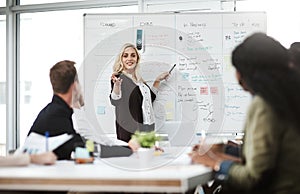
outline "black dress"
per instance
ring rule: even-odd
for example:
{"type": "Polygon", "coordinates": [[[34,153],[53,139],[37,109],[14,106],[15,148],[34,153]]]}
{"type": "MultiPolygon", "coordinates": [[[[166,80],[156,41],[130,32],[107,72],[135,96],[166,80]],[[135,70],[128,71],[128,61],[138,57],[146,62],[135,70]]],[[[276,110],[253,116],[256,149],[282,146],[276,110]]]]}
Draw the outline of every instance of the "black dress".
{"type": "MultiPolygon", "coordinates": [[[[121,92],[122,90],[121,98],[117,100],[112,99],[110,94],[110,100],[112,105],[115,106],[115,111],[116,121],[115,121],[117,137],[119,139],[127,142],[130,140],[133,133],[138,130],[141,131],[149,131],[154,130],[154,124],[148,125],[143,124],[143,116],[142,107],[143,97],[138,85],[137,85],[129,78],[125,74],[120,74],[120,78],[123,80],[121,86],[121,92]]],[[[150,89],[151,95],[151,99],[152,103],[155,100],[156,96],[147,84],[144,84],[150,89]]],[[[113,89],[114,84],[111,80],[111,92],[113,89]]]]}

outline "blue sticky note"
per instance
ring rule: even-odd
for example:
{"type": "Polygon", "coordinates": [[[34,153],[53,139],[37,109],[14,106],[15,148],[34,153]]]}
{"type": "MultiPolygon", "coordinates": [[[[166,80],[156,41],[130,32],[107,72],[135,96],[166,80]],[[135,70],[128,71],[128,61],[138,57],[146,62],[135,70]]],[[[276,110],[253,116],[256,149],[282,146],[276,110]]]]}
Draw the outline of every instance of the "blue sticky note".
{"type": "Polygon", "coordinates": [[[182,73],[182,76],[183,80],[188,80],[189,79],[189,75],[191,74],[187,73],[182,73]]]}
{"type": "Polygon", "coordinates": [[[90,155],[87,149],[85,148],[80,147],[76,147],[75,150],[75,158],[89,158],[90,156],[90,155]]]}
{"type": "Polygon", "coordinates": [[[97,114],[101,114],[104,115],[105,113],[105,106],[98,106],[97,109],[97,114]]]}

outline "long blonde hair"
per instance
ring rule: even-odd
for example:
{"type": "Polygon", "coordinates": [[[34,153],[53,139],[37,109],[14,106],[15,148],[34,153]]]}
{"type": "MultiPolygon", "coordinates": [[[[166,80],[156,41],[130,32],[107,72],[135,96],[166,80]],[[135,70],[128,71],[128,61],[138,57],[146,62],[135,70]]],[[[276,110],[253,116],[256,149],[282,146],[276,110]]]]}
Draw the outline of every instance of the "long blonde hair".
{"type": "Polygon", "coordinates": [[[113,69],[114,73],[121,73],[121,72],[125,74],[126,76],[126,72],[124,72],[124,66],[122,62],[122,57],[124,53],[125,49],[130,48],[130,47],[134,49],[137,55],[137,63],[135,68],[134,75],[137,79],[136,81],[142,81],[143,83],[143,80],[139,72],[140,68],[140,55],[138,51],[134,45],[130,43],[125,43],[122,47],[120,52],[117,56],[115,62],[113,66],[113,69]]]}

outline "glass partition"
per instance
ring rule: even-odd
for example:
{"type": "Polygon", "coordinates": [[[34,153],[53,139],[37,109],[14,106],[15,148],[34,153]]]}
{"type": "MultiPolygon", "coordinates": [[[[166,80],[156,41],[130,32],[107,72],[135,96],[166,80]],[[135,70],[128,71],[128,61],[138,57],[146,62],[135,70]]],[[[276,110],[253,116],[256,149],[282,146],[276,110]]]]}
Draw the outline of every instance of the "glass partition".
{"type": "Polygon", "coordinates": [[[22,145],[34,121],[40,110],[50,102],[52,98],[52,89],[49,78],[49,70],[56,62],[67,59],[76,62],[77,68],[79,68],[83,60],[83,13],[130,13],[139,11],[137,6],[125,6],[123,7],[116,7],[96,9],[65,11],[59,11],[21,14],[20,29],[20,145],[22,145]]]}
{"type": "Polygon", "coordinates": [[[2,15],[0,15],[0,35],[1,33],[0,40],[0,115],[1,119],[0,126],[0,156],[1,156],[5,155],[6,151],[6,101],[6,17],[2,15]]]}
{"type": "MultiPolygon", "coordinates": [[[[37,4],[52,3],[64,2],[83,1],[81,0],[20,0],[20,4],[22,5],[37,4]]],[[[85,0],[87,1],[89,0],[85,0]]]]}

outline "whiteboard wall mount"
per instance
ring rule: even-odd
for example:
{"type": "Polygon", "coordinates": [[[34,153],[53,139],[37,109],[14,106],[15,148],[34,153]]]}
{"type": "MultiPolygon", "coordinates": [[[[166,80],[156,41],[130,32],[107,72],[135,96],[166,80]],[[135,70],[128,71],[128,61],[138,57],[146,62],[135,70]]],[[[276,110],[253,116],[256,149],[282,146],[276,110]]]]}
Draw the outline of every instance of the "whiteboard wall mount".
{"type": "Polygon", "coordinates": [[[144,34],[143,29],[137,29],[136,32],[136,47],[139,52],[143,53],[145,50],[145,45],[144,34]]]}

